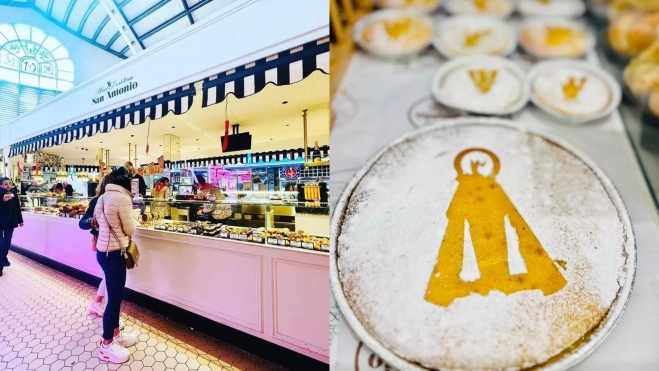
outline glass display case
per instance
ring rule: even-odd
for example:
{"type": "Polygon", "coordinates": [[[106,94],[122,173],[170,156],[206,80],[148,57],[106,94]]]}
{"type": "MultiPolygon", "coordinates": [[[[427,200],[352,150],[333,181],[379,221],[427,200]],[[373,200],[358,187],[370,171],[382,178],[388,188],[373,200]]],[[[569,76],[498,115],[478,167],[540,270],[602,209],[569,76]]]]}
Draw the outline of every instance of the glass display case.
{"type": "MultiPolygon", "coordinates": [[[[140,199],[140,203],[134,203],[134,216],[138,223],[138,228],[166,232],[181,233],[193,236],[230,239],[254,243],[282,246],[321,251],[329,251],[329,235],[323,231],[304,229],[306,215],[310,209],[317,209],[316,216],[320,216],[327,226],[329,222],[329,207],[327,203],[298,202],[295,198],[285,198],[285,193],[297,192],[227,192],[224,200],[218,201],[192,198],[185,196],[177,196],[183,199],[140,199]]],[[[19,196],[22,212],[65,218],[81,219],[85,213],[92,198],[86,197],[69,197],[52,193],[29,193],[19,196]]]]}

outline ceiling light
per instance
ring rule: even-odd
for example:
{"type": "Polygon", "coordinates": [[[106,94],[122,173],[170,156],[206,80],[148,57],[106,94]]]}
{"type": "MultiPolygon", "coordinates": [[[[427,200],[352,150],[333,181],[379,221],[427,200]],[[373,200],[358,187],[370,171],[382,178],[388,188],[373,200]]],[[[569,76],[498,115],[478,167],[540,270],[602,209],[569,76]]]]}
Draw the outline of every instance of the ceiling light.
{"type": "Polygon", "coordinates": [[[172,129],[176,128],[174,127],[176,126],[172,126],[172,129]]]}
{"type": "Polygon", "coordinates": [[[286,104],[289,102],[287,101],[283,101],[282,104],[286,104]]]}

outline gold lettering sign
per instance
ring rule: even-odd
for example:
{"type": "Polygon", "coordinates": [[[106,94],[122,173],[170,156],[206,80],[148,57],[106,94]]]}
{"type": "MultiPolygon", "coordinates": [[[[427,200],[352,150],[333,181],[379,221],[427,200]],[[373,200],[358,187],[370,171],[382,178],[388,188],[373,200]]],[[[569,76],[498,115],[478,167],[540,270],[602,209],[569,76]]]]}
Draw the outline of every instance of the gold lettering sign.
{"type": "Polygon", "coordinates": [[[570,77],[568,82],[562,86],[563,91],[566,99],[571,100],[575,100],[586,82],[586,78],[582,78],[577,82],[574,77],[570,77]]]}
{"type": "Polygon", "coordinates": [[[459,184],[446,213],[448,224],[439,251],[436,264],[430,277],[424,300],[446,308],[456,299],[469,296],[474,293],[486,296],[490,291],[497,290],[507,295],[526,290],[541,290],[545,296],[552,295],[566,286],[567,282],[538,239],[503,189],[495,180],[500,168],[500,162],[496,155],[487,149],[473,148],[459,153],[454,162],[458,175],[457,179],[459,184]],[[511,274],[507,233],[507,226],[511,226],[517,236],[519,252],[526,268],[526,273],[511,274]],[[471,162],[471,174],[463,173],[461,163],[464,156],[474,152],[485,153],[493,163],[490,175],[481,175],[478,171],[485,163],[471,162]],[[470,238],[478,268],[479,277],[469,281],[463,280],[461,276],[465,254],[466,240],[470,238]]]}
{"type": "Polygon", "coordinates": [[[481,31],[473,33],[469,33],[465,35],[465,47],[470,48],[476,47],[480,42],[483,38],[489,36],[491,32],[490,30],[484,30],[486,31],[481,31]]]}
{"type": "Polygon", "coordinates": [[[485,94],[489,92],[492,86],[496,79],[498,71],[496,70],[470,70],[469,73],[471,79],[475,85],[480,91],[481,93],[485,94]]]}

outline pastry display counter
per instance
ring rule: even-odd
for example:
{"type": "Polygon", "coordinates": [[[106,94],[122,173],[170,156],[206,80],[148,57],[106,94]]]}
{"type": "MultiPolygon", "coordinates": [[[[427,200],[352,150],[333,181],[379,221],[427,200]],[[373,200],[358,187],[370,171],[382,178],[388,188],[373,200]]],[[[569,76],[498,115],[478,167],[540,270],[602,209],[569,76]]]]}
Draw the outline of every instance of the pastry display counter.
{"type": "MultiPolygon", "coordinates": [[[[285,229],[245,228],[206,222],[186,223],[159,219],[141,223],[134,236],[141,255],[139,267],[129,271],[127,283],[128,288],[252,335],[324,362],[329,362],[329,347],[327,333],[327,309],[329,294],[327,282],[329,263],[327,253],[320,250],[326,247],[321,238],[285,229]]],[[[81,230],[73,211],[81,209],[87,200],[61,198],[46,210],[27,203],[35,198],[22,197],[25,226],[14,231],[13,245],[89,274],[102,278],[102,272],[91,249],[91,237],[88,231],[81,230]],[[73,212],[64,213],[65,207],[73,212]]]]}

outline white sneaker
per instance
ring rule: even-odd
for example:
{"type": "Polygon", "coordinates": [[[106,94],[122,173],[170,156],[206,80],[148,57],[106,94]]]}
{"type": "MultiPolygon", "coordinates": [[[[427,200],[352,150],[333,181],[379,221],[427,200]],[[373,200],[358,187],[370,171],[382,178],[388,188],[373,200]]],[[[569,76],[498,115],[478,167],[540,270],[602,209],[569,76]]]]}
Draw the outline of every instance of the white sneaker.
{"type": "Polygon", "coordinates": [[[130,353],[129,350],[122,346],[116,341],[104,346],[101,341],[101,345],[99,349],[99,359],[102,361],[118,364],[124,363],[128,361],[130,357],[130,353]]]}
{"type": "Polygon", "coordinates": [[[122,346],[127,348],[134,345],[137,341],[137,336],[133,334],[124,332],[125,331],[120,331],[120,334],[114,338],[114,343],[118,343],[122,346]]]}
{"type": "Polygon", "coordinates": [[[104,314],[104,309],[100,302],[99,303],[94,301],[92,302],[91,302],[88,308],[90,312],[99,316],[103,316],[104,314]]]}

